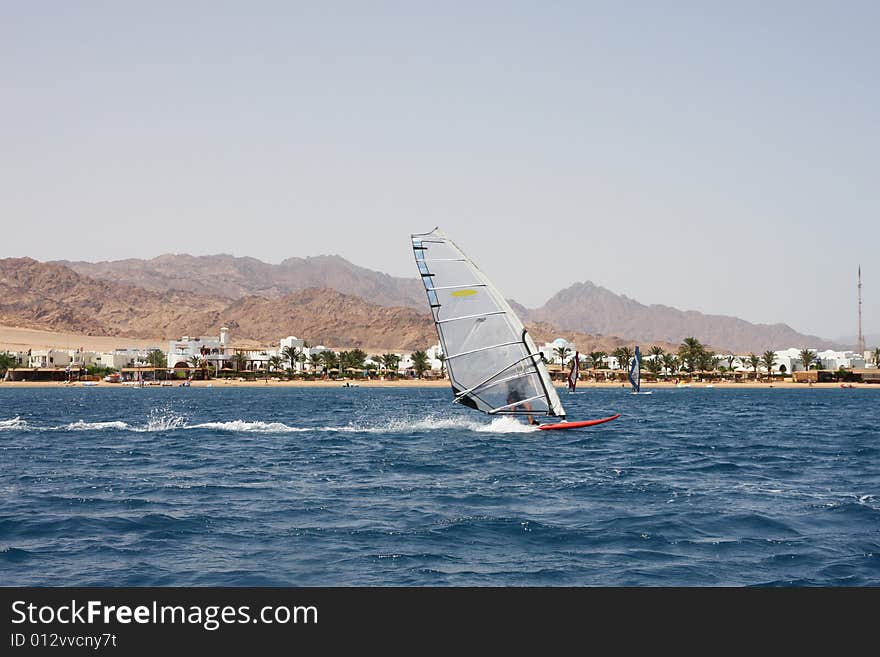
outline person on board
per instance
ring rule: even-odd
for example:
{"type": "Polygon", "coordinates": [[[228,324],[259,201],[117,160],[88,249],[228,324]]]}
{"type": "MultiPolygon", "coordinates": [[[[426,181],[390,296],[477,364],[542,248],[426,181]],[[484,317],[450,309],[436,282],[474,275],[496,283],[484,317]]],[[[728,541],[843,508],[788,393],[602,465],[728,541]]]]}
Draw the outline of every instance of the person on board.
{"type": "MultiPolygon", "coordinates": [[[[508,390],[506,399],[508,404],[514,404],[517,402],[528,399],[529,395],[523,390],[524,379],[518,378],[512,380],[507,383],[508,390]]],[[[525,401],[512,407],[511,410],[516,410],[521,408],[527,411],[532,411],[531,402],[525,401]]],[[[539,423],[530,413],[526,416],[529,425],[538,425],[539,423]]]]}

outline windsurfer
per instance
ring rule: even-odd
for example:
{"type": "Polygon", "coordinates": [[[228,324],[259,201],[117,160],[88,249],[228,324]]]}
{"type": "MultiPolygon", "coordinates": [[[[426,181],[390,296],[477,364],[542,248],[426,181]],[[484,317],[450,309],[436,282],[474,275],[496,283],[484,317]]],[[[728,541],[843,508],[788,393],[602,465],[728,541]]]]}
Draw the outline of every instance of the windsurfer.
{"type": "MultiPolygon", "coordinates": [[[[507,404],[513,404],[529,397],[522,389],[522,379],[513,379],[507,383],[508,390],[507,397],[507,404]]],[[[532,407],[530,402],[526,401],[521,404],[512,407],[511,410],[515,410],[521,408],[527,411],[532,411],[532,407]]],[[[526,415],[529,425],[539,425],[538,421],[530,414],[526,415]]]]}

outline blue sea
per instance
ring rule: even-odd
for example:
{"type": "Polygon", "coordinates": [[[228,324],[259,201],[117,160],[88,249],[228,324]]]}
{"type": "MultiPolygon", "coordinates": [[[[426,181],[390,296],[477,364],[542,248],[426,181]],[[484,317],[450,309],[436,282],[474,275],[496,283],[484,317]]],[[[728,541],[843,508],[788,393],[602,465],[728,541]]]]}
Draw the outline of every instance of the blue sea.
{"type": "Polygon", "coordinates": [[[0,584],[19,586],[345,586],[349,585],[506,586],[880,586],[880,437],[877,390],[659,389],[650,396],[632,396],[624,390],[592,389],[561,397],[572,420],[623,414],[617,421],[588,429],[541,433],[510,418],[495,419],[453,404],[447,388],[115,388],[19,389],[0,387],[0,584]]]}

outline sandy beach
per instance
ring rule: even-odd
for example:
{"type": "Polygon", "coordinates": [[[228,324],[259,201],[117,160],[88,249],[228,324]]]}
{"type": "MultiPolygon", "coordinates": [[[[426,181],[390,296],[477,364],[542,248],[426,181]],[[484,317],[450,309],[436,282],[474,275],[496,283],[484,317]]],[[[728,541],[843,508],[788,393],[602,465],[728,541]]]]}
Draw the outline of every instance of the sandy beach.
{"type": "MultiPolygon", "coordinates": [[[[363,388],[402,387],[449,387],[449,380],[354,380],[350,381],[318,380],[312,381],[300,380],[288,381],[258,380],[252,381],[222,380],[217,379],[208,381],[195,380],[190,383],[193,388],[227,388],[237,387],[260,388],[297,388],[301,387],[342,388],[347,383],[363,388]]],[[[758,382],[736,383],[725,382],[680,384],[661,382],[643,384],[642,390],[687,388],[696,389],[704,388],[715,389],[841,389],[840,383],[813,383],[811,387],[806,383],[782,382],[776,381],[771,384],[758,382]]],[[[0,389],[29,388],[67,388],[84,387],[125,388],[133,386],[119,383],[97,382],[89,382],[89,386],[84,386],[83,382],[50,382],[6,381],[0,383],[0,389]]],[[[577,390],[602,389],[629,389],[628,384],[617,382],[580,382],[577,390]]],[[[880,385],[875,384],[855,383],[851,387],[880,390],[880,385]]],[[[179,386],[180,381],[171,381],[171,385],[164,386],[168,388],[179,386]]],[[[566,385],[556,384],[557,390],[565,392],[566,385]]],[[[159,388],[163,386],[150,384],[149,388],[159,388]]]]}

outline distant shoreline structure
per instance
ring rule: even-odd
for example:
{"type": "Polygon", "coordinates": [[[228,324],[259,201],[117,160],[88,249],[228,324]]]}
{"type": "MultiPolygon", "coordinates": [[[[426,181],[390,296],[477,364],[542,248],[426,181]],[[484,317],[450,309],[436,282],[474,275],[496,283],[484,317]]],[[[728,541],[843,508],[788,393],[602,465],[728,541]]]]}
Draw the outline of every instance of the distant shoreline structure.
{"type": "MultiPolygon", "coordinates": [[[[643,390],[671,390],[676,389],[705,390],[760,390],[781,389],[812,390],[841,390],[840,383],[816,383],[810,384],[787,381],[776,381],[768,383],[748,381],[735,383],[726,382],[685,384],[672,382],[655,382],[643,384],[643,390]]],[[[261,379],[252,381],[221,380],[193,381],[189,387],[210,389],[243,388],[282,389],[289,388],[343,388],[343,381],[329,380],[319,380],[265,381],[261,379]]],[[[370,380],[358,381],[358,388],[368,389],[375,388],[448,388],[450,383],[444,379],[398,379],[396,380],[370,380]]],[[[36,382],[26,381],[0,382],[0,391],[7,390],[42,388],[61,388],[78,389],[82,384],[75,383],[40,381],[36,382]]],[[[628,394],[630,385],[617,382],[589,382],[585,381],[578,384],[578,394],[590,390],[620,390],[628,394]]],[[[93,387],[105,389],[120,389],[128,386],[113,383],[99,382],[93,387]]],[[[869,389],[880,390],[880,384],[853,384],[853,389],[869,389]]],[[[554,386],[562,390],[566,388],[566,383],[554,381],[554,386]]],[[[162,388],[162,386],[151,385],[146,388],[162,388]]]]}

